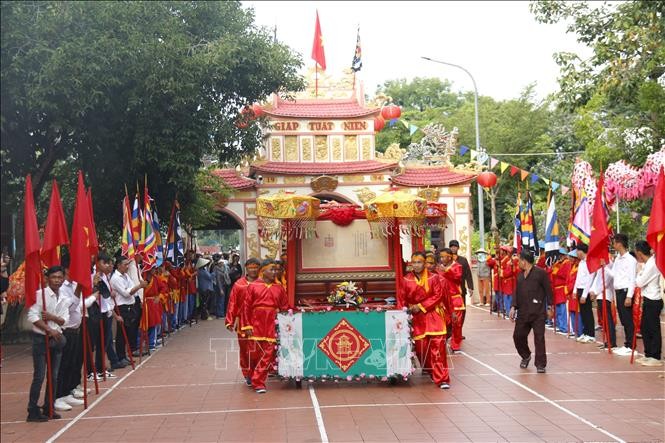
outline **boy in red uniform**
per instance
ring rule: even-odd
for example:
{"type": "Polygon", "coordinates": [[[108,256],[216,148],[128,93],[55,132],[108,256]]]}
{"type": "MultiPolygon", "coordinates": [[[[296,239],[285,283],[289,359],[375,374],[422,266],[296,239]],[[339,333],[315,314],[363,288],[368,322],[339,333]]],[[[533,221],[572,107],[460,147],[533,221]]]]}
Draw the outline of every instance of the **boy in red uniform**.
{"type": "Polygon", "coordinates": [[[459,351],[461,348],[462,337],[463,315],[465,308],[461,287],[462,283],[463,269],[461,265],[453,259],[452,249],[444,248],[440,252],[441,263],[439,269],[439,274],[442,280],[445,280],[450,294],[450,304],[452,308],[452,328],[451,351],[459,351]]]}
{"type": "Polygon", "coordinates": [[[490,312],[496,312],[498,316],[504,313],[503,308],[501,289],[500,283],[499,268],[499,262],[495,259],[495,255],[493,254],[486,260],[487,266],[491,267],[492,273],[492,289],[494,293],[492,297],[492,302],[490,308],[490,312]]]}
{"type": "Polygon", "coordinates": [[[515,278],[516,272],[516,267],[511,257],[512,249],[510,246],[501,246],[501,257],[499,265],[501,269],[501,280],[500,282],[503,299],[503,306],[505,315],[507,315],[512,303],[512,299],[516,282],[515,278]]]}
{"type": "Polygon", "coordinates": [[[250,341],[248,345],[249,351],[249,375],[252,386],[258,394],[262,394],[267,392],[265,383],[274,361],[276,337],[275,321],[278,312],[288,309],[288,300],[287,295],[282,285],[275,283],[275,262],[271,259],[262,261],[260,272],[261,280],[256,280],[250,284],[247,290],[241,311],[241,329],[247,336],[250,341]]]}
{"type": "Polygon", "coordinates": [[[157,331],[156,327],[161,324],[162,318],[162,309],[160,301],[160,294],[165,290],[163,285],[155,275],[155,267],[145,271],[144,278],[148,286],[144,289],[143,296],[143,310],[140,322],[140,328],[143,332],[148,334],[149,346],[150,350],[156,349],[157,331]]]}
{"type": "Polygon", "coordinates": [[[412,324],[412,335],[415,342],[416,352],[422,368],[429,373],[432,380],[442,389],[449,389],[450,378],[447,366],[447,358],[445,338],[447,332],[445,314],[443,307],[445,297],[442,281],[436,274],[426,269],[425,256],[424,252],[415,252],[410,259],[413,271],[404,276],[398,296],[398,306],[407,307],[413,317],[412,324]]]}
{"type": "Polygon", "coordinates": [[[580,316],[579,307],[577,296],[575,289],[575,283],[577,275],[579,262],[576,250],[572,250],[568,254],[570,265],[565,291],[568,304],[569,323],[569,337],[576,339],[583,334],[583,324],[580,316]]]}
{"type": "Polygon", "coordinates": [[[255,258],[250,258],[245,263],[246,276],[239,278],[234,284],[230,293],[225,320],[227,329],[236,332],[238,341],[239,351],[239,362],[243,376],[248,386],[251,386],[251,381],[249,369],[249,363],[247,341],[245,334],[240,329],[240,321],[241,311],[247,290],[250,284],[257,279],[261,262],[255,258]]]}
{"type": "Polygon", "coordinates": [[[567,252],[564,248],[560,248],[558,260],[552,265],[550,275],[553,292],[555,308],[554,313],[554,319],[557,332],[566,335],[568,331],[568,319],[566,305],[566,287],[570,272],[571,263],[567,256],[567,252]]]}

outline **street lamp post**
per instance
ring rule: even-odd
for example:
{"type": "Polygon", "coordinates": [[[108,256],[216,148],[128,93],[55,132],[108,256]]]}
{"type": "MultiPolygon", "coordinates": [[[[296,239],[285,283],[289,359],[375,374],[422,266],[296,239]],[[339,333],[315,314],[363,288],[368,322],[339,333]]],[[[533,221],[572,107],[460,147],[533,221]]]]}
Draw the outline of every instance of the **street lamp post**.
{"type": "MultiPolygon", "coordinates": [[[[474,78],[470,72],[462,66],[438,60],[423,56],[420,58],[433,62],[458,68],[464,71],[471,79],[473,84],[474,90],[475,118],[475,134],[476,148],[478,155],[482,155],[481,160],[482,158],[481,164],[485,162],[485,156],[480,144],[479,126],[478,105],[478,95],[476,83],[474,78]]],[[[480,247],[484,250],[485,242],[484,216],[483,197],[483,187],[478,183],[478,211],[479,223],[480,247]]]]}

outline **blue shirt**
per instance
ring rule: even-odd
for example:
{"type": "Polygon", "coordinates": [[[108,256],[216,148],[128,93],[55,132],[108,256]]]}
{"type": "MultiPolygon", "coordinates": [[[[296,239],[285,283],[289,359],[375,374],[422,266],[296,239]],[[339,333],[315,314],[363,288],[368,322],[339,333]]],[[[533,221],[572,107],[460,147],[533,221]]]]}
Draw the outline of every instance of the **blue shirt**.
{"type": "Polygon", "coordinates": [[[197,277],[198,289],[202,291],[213,291],[213,277],[211,273],[206,269],[202,267],[198,271],[197,277]]]}

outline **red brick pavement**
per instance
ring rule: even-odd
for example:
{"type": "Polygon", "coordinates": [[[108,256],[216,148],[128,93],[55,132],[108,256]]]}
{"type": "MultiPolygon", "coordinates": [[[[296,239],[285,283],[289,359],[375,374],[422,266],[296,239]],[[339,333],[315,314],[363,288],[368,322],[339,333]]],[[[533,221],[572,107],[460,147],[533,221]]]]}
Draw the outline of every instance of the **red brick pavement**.
{"type": "Polygon", "coordinates": [[[415,376],[407,383],[394,386],[378,383],[315,383],[297,390],[292,383],[269,379],[267,395],[258,395],[245,386],[237,366],[237,357],[226,362],[234,337],[224,329],[222,321],[209,321],[177,333],[135,371],[125,369],[116,371],[118,378],[101,383],[100,395],[92,394],[87,412],[80,407],[62,414],[63,419],[44,423],[25,423],[27,395],[32,373],[29,345],[9,346],[3,349],[1,400],[1,442],[74,441],[96,442],[257,441],[378,441],[507,441],[526,442],[549,441],[663,441],[665,434],[665,384],[662,368],[649,368],[628,364],[629,357],[609,355],[591,344],[581,344],[547,331],[548,374],[537,374],[533,365],[522,371],[511,340],[512,324],[475,307],[469,309],[462,352],[450,357],[452,388],[441,392],[423,376],[415,376]]]}

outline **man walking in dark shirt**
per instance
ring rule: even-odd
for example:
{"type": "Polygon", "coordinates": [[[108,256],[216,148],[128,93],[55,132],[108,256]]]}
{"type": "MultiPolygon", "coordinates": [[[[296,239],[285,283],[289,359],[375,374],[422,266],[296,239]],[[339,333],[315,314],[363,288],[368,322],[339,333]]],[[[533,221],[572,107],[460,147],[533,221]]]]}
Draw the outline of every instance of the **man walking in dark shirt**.
{"type": "Polygon", "coordinates": [[[534,266],[534,257],[529,251],[523,250],[520,255],[519,267],[521,271],[518,275],[516,293],[513,298],[509,316],[515,323],[513,338],[516,349],[521,358],[520,368],[526,368],[531,360],[531,352],[528,345],[528,336],[532,328],[534,333],[535,354],[535,364],[538,373],[544,373],[547,362],[545,344],[545,319],[553,317],[552,304],[553,300],[551,285],[547,272],[540,268],[534,266]]]}
{"type": "MultiPolygon", "coordinates": [[[[468,288],[468,295],[472,302],[474,288],[473,277],[469,263],[465,257],[458,254],[459,248],[460,246],[458,241],[453,239],[449,243],[449,247],[453,253],[453,260],[460,264],[462,267],[462,282],[461,286],[462,294],[462,299],[466,307],[467,300],[467,286],[468,288]]],[[[464,323],[466,310],[461,311],[461,321],[462,327],[464,323]]],[[[466,337],[462,336],[463,340],[466,337]]]]}

